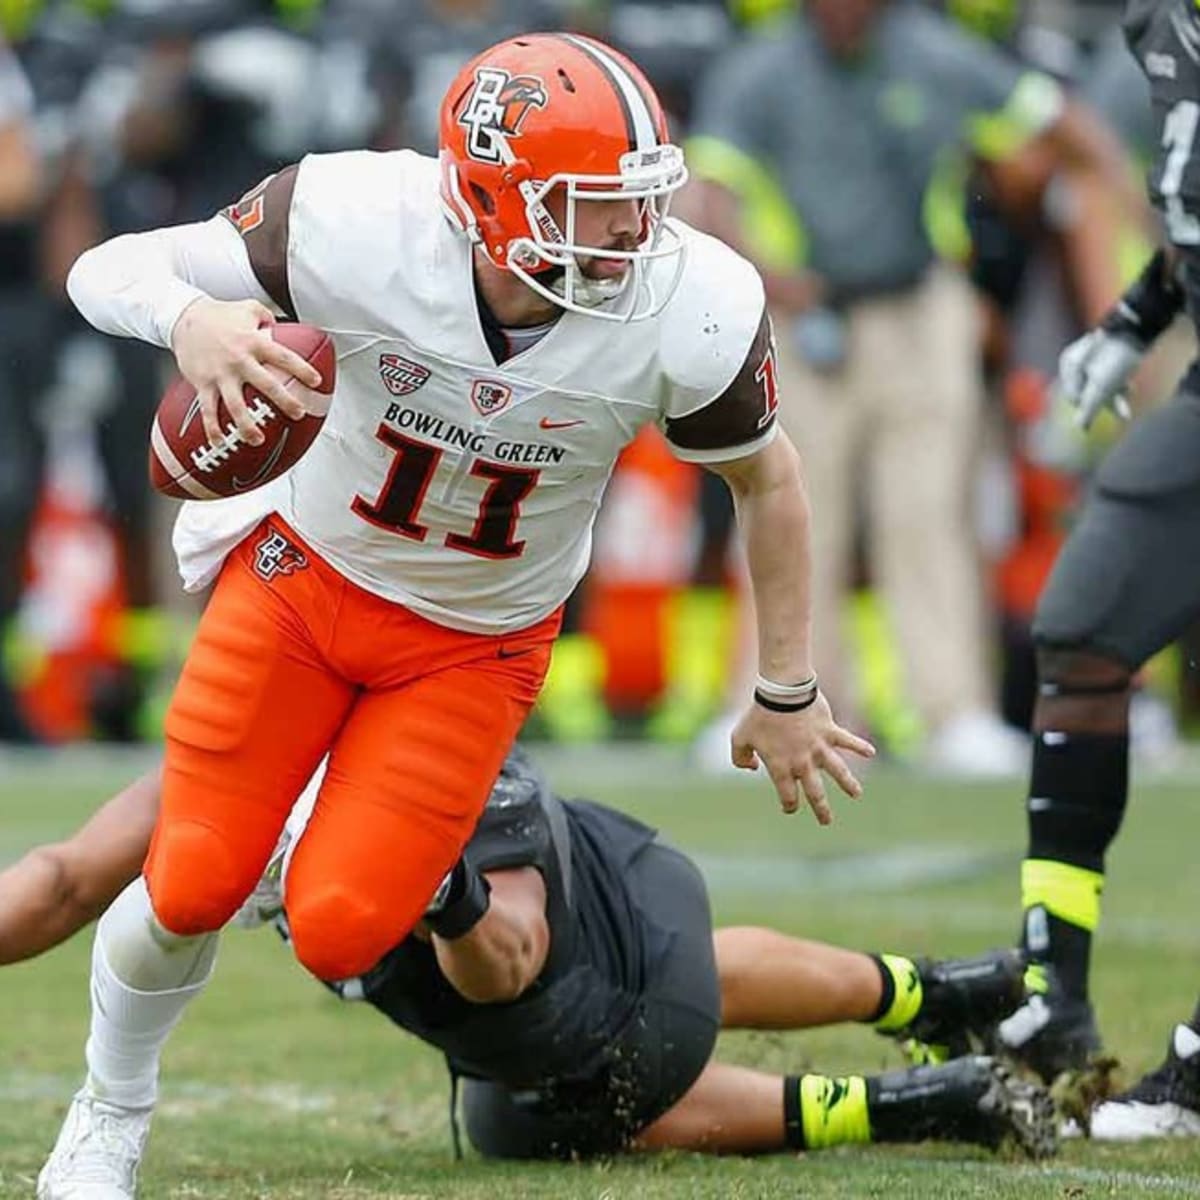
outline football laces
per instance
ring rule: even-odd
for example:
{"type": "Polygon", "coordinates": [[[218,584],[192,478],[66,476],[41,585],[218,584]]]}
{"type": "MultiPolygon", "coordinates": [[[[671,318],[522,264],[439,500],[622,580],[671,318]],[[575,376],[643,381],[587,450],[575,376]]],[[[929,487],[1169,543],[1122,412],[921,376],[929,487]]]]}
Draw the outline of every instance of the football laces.
{"type": "MultiPolygon", "coordinates": [[[[231,421],[216,445],[208,442],[192,451],[191,458],[196,470],[206,474],[224,463],[234,451],[246,443],[241,436],[235,423],[231,421]]],[[[261,428],[277,417],[276,410],[262,397],[256,395],[253,402],[247,409],[248,414],[256,427],[261,428]]]]}

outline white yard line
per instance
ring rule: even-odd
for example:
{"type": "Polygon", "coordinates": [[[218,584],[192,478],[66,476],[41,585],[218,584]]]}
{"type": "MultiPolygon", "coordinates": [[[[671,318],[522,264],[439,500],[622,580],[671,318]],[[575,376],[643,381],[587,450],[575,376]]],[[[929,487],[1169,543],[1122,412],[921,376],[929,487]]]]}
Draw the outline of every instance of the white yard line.
{"type": "MultiPolygon", "coordinates": [[[[291,1114],[324,1112],[334,1109],[344,1098],[333,1092],[314,1089],[290,1082],[274,1082],[250,1086],[228,1086],[175,1080],[164,1082],[157,1111],[169,1117],[188,1118],[221,1109],[232,1103],[261,1107],[291,1114]]],[[[0,1100],[20,1103],[43,1100],[67,1100],[79,1085],[78,1076],[43,1073],[10,1072],[0,1079],[0,1100]]]]}
{"type": "MultiPolygon", "coordinates": [[[[739,896],[797,896],[818,893],[835,896],[842,909],[878,906],[880,894],[905,893],[896,911],[906,919],[936,920],[938,928],[967,932],[987,932],[1014,920],[1018,854],[985,852],[966,847],[914,843],[898,845],[887,850],[818,858],[721,854],[687,851],[701,867],[715,899],[736,902],[739,896]],[[916,888],[969,880],[1000,869],[1010,869],[1014,885],[1013,905],[913,895],[916,888]]],[[[1193,952],[1200,946],[1200,934],[1190,916],[1127,916],[1105,913],[1101,934],[1105,943],[1149,944],[1193,952]]]]}
{"type": "Polygon", "coordinates": [[[917,886],[959,881],[1017,864],[1018,859],[1007,853],[1000,854],[962,847],[913,843],[882,850],[816,858],[797,856],[730,855],[688,850],[714,891],[723,890],[774,894],[783,891],[795,893],[828,892],[833,890],[841,894],[889,892],[917,886]]]}

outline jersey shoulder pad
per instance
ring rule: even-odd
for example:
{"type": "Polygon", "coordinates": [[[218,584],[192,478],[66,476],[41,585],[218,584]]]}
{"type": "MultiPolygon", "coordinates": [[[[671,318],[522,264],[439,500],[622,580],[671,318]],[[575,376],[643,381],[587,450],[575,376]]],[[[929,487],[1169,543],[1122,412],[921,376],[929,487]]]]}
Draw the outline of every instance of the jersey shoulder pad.
{"type": "Polygon", "coordinates": [[[438,197],[436,161],[409,151],[351,151],[333,154],[310,155],[300,162],[292,203],[289,258],[295,286],[355,293],[356,288],[382,282],[406,261],[405,248],[411,249],[425,228],[442,219],[438,197]]]}
{"type": "Polygon", "coordinates": [[[432,210],[439,215],[436,162],[410,151],[350,151],[341,153],[311,155],[301,160],[293,205],[293,238],[311,232],[324,236],[336,232],[342,242],[348,237],[357,242],[366,242],[390,229],[389,222],[411,220],[412,212],[432,210]]]}
{"type": "Polygon", "coordinates": [[[681,416],[709,402],[726,390],[742,368],[762,320],[766,293],[756,267],[720,240],[681,224],[685,242],[685,260],[679,284],[661,316],[659,353],[661,368],[668,386],[667,416],[681,416]]]}

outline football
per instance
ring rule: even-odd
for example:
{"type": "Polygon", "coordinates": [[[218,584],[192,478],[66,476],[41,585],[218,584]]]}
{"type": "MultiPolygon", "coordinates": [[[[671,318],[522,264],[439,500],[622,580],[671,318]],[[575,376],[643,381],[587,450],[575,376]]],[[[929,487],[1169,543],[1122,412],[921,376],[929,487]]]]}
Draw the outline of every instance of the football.
{"type": "MultiPolygon", "coordinates": [[[[149,462],[151,482],[160,493],[177,498],[207,500],[241,494],[258,487],[283,474],[301,458],[322,428],[335,384],[336,357],[333,339],[323,330],[306,324],[279,324],[271,327],[274,339],[296,352],[319,371],[322,382],[315,392],[292,379],[288,389],[304,397],[308,414],[293,421],[248,385],[243,391],[249,412],[264,435],[264,442],[256,446],[245,443],[221,405],[223,437],[217,446],[209,445],[194,388],[178,374],[163,393],[151,429],[149,462]]],[[[278,367],[267,368],[282,377],[278,367]]]]}

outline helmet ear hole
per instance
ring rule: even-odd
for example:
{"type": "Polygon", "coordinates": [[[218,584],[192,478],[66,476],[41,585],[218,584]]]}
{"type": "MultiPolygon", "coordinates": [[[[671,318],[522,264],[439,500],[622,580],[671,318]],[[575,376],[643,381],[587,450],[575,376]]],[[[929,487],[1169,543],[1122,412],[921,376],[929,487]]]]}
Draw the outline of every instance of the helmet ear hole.
{"type": "Polygon", "coordinates": [[[490,193],[475,181],[471,181],[468,185],[472,195],[476,202],[487,216],[493,216],[496,210],[494,201],[490,193]]]}

